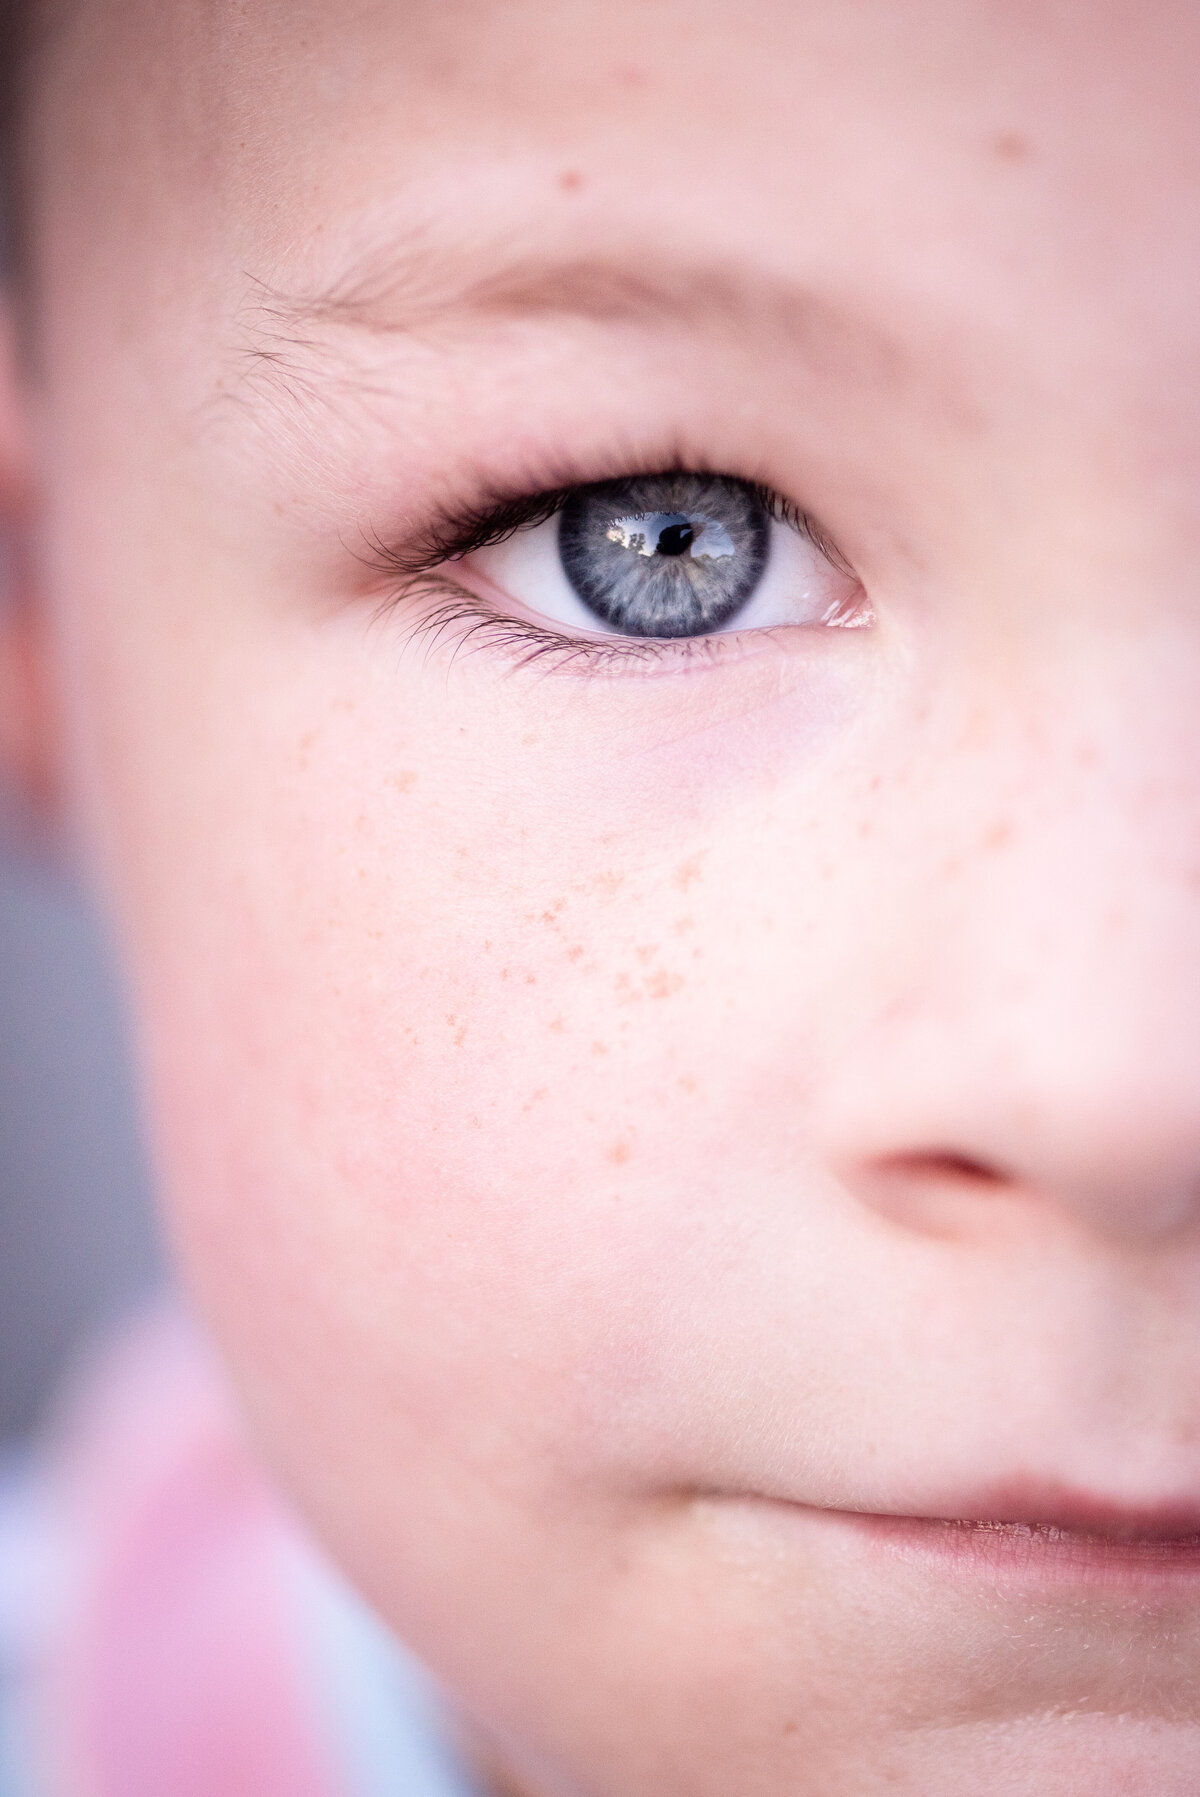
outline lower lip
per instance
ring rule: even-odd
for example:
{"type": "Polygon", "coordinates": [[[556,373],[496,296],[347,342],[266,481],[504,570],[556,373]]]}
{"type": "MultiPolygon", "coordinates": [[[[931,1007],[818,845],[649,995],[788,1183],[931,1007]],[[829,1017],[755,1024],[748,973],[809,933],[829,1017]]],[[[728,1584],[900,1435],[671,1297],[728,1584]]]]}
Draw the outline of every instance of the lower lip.
{"type": "Polygon", "coordinates": [[[1159,1538],[1121,1532],[1097,1533],[1040,1523],[989,1522],[842,1513],[841,1517],[888,1552],[953,1573],[981,1578],[995,1585],[1097,1587],[1134,1592],[1183,1582],[1200,1586],[1200,1534],[1159,1538]]]}

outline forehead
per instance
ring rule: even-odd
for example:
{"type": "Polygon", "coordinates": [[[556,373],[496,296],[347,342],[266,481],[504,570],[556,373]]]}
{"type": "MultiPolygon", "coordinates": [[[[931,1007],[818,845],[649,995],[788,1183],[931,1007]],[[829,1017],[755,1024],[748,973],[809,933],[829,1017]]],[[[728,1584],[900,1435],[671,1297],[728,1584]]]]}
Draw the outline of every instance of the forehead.
{"type": "Polygon", "coordinates": [[[123,171],[125,188],[144,191],[156,179],[190,184],[194,216],[236,205],[267,236],[294,241],[298,222],[329,226],[349,207],[380,206],[469,166],[485,213],[507,182],[519,203],[531,161],[568,196],[608,183],[635,223],[664,196],[679,230],[702,230],[731,244],[768,223],[804,253],[867,261],[884,219],[888,257],[940,251],[941,272],[988,235],[1040,263],[1064,253],[1102,261],[1165,228],[1164,202],[1178,231],[1177,199],[1200,172],[1200,124],[1194,102],[1200,15],[1186,0],[1146,5],[1071,2],[1048,9],[1009,0],[499,0],[78,0],[45,31],[51,69],[43,141],[59,144],[85,186],[123,171]]]}
{"type": "Polygon", "coordinates": [[[388,329],[452,315],[464,296],[507,288],[527,316],[564,312],[586,263],[584,311],[618,313],[638,287],[646,304],[755,324],[765,358],[804,354],[845,390],[868,367],[871,405],[882,384],[925,407],[931,384],[960,433],[1020,395],[1053,412],[1069,389],[1075,441],[1136,442],[1143,459],[1168,442],[1175,472],[1195,473],[1195,286],[1200,273],[1200,110],[1194,106],[1200,11],[1186,0],[1151,5],[959,0],[250,0],[81,0],[49,34],[37,124],[48,310],[106,303],[130,336],[217,310],[224,320],[262,290],[299,302],[284,327],[307,332],[328,302],[371,302],[358,323],[388,329]]]}

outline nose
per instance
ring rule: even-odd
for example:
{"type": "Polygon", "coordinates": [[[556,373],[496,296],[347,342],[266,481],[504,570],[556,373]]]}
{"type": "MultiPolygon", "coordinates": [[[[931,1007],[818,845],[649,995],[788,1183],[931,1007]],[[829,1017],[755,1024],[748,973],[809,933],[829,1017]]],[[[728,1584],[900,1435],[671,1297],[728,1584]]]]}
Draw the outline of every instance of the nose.
{"type": "Polygon", "coordinates": [[[857,989],[870,994],[829,1059],[835,1070],[817,1107],[823,1146],[838,1177],[862,1202],[906,1228],[942,1235],[971,1229],[1007,1204],[1051,1209],[1096,1236],[1148,1248],[1200,1229],[1200,856],[1200,783],[1121,802],[1101,772],[1089,784],[1061,782],[1058,802],[1042,805],[1035,796],[1055,789],[1055,770],[1044,765],[1012,783],[1003,806],[973,818],[972,840],[948,874],[944,852],[921,855],[919,831],[911,831],[907,876],[892,888],[889,923],[867,934],[870,968],[857,989]]]}
{"type": "MultiPolygon", "coordinates": [[[[979,1029],[948,1014],[922,1028],[906,1022],[880,1032],[872,1068],[869,1049],[858,1050],[862,1089],[835,1109],[831,1159],[843,1183],[874,1210],[918,1231],[941,1234],[969,1226],[974,1208],[1006,1197],[1051,1205],[1091,1231],[1115,1240],[1150,1245],[1200,1227],[1200,1052],[1191,1044],[1171,1045],[1115,1023],[1113,1036],[1080,1043],[1067,1017],[1052,1020],[1050,994],[1022,1006],[1025,1016],[991,1020],[990,1041],[979,1042],[979,1029]]],[[[1081,1035],[1089,1023],[1077,1012],[1081,1035]]]]}

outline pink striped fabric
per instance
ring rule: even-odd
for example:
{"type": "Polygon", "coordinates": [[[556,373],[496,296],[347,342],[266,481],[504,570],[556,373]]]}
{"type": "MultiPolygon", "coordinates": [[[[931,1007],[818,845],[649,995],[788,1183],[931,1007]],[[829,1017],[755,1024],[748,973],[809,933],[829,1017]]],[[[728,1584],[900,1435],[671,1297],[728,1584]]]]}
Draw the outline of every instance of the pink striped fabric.
{"type": "Polygon", "coordinates": [[[162,1311],[131,1332],[73,1404],[53,1476],[57,1592],[34,1687],[33,1717],[46,1788],[57,1797],[345,1797],[329,1727],[306,1655],[301,1624],[285,1574],[294,1528],[253,1467],[216,1370],[188,1328],[173,1312],[162,1311]]]}

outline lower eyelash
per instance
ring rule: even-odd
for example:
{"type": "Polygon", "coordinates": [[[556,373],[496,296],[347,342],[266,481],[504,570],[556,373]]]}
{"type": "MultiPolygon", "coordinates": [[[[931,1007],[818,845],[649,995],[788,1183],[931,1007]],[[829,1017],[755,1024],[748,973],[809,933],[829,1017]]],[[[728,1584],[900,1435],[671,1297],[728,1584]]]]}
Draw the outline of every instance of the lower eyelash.
{"type": "Polygon", "coordinates": [[[712,659],[729,647],[714,636],[674,639],[642,639],[615,636],[611,641],[565,634],[501,612],[463,586],[441,575],[425,574],[391,591],[379,608],[379,617],[392,615],[399,609],[413,607],[417,614],[405,622],[408,642],[424,642],[430,651],[451,642],[451,662],[462,650],[500,652],[517,668],[541,666],[549,670],[594,673],[621,666],[659,664],[665,660],[712,659]]]}

